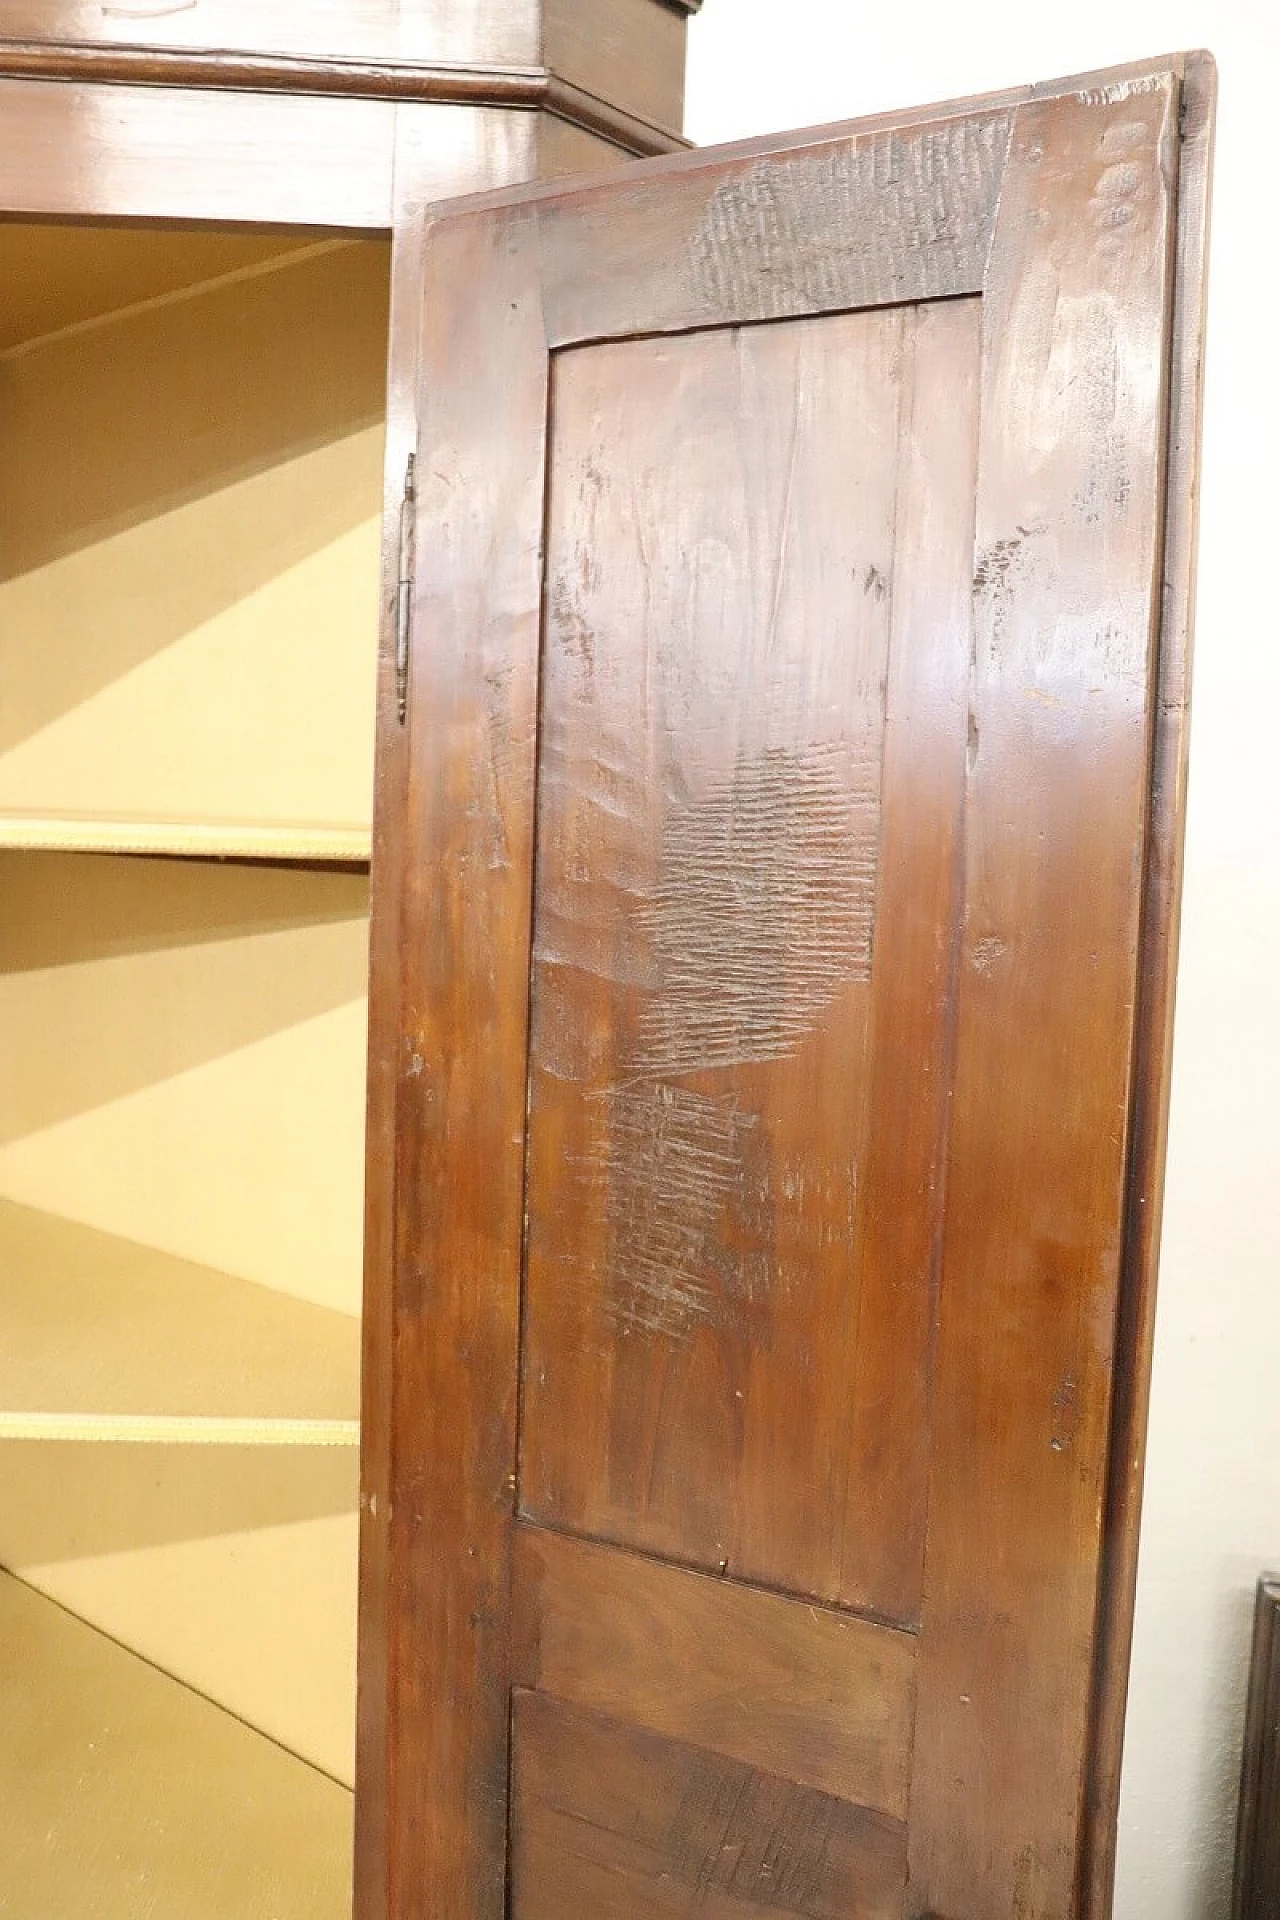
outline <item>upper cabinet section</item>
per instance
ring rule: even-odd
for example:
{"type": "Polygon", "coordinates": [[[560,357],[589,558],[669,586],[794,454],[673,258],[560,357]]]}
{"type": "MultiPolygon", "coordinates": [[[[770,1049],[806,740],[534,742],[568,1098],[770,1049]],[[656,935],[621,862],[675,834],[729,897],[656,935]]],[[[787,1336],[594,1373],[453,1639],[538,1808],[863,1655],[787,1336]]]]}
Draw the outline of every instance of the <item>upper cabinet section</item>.
{"type": "Polygon", "coordinates": [[[157,53],[345,63],[385,63],[515,69],[531,79],[540,68],[570,87],[601,96],[623,111],[672,130],[682,125],[685,24],[702,0],[305,0],[134,0],[118,5],[106,0],[0,0],[0,42],[85,46],[157,53]]]}
{"type": "Polygon", "coordinates": [[[359,860],[369,852],[389,261],[386,244],[242,233],[0,225],[0,269],[20,289],[0,336],[0,672],[7,695],[0,726],[0,845],[19,847],[359,860]]]}

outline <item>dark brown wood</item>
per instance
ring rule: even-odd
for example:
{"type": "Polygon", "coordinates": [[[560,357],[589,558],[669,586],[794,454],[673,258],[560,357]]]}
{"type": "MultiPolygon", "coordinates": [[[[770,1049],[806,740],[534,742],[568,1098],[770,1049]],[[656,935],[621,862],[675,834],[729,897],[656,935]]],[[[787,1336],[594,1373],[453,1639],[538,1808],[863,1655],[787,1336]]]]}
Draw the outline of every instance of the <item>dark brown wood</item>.
{"type": "Polygon", "coordinates": [[[1233,1920],[1272,1920],[1280,1910],[1280,1579],[1265,1577],[1259,1581],[1243,1753],[1232,1912],[1233,1920]]]}
{"type": "Polygon", "coordinates": [[[975,302],[595,349],[558,362],[552,399],[560,449],[550,479],[530,1129],[522,1502],[535,1517],[907,1623],[918,1620],[927,1473],[928,1365],[943,1123],[954,849],[963,778],[978,318],[975,302]],[[694,520],[715,560],[717,607],[700,621],[693,660],[681,542],[694,520]],[[865,445],[855,492],[834,492],[829,476],[855,441],[865,445]],[[769,458],[738,466],[744,414],[769,458]],[[644,521],[635,518],[634,466],[650,473],[644,521]],[[639,612],[614,632],[619,597],[639,612]]]}
{"type": "Polygon", "coordinates": [[[906,1814],[917,1648],[913,1637],[841,1613],[532,1527],[516,1531],[512,1681],[696,1748],[713,1752],[902,1820],[906,1814]]]}
{"type": "Polygon", "coordinates": [[[1209,215],[1217,73],[1209,55],[1189,55],[1183,80],[1181,150],[1177,181],[1177,231],[1164,566],[1164,615],[1159,644],[1159,693],[1154,716],[1152,791],[1134,1065],[1130,1156],[1098,1656],[1098,1678],[1082,1907],[1086,1920],[1108,1920],[1112,1909],[1117,1823],[1134,1608],[1159,1258],[1182,882],[1194,621],[1209,215]]]}
{"type": "MultiPolygon", "coordinates": [[[[884,1612],[919,1629],[906,1886],[863,1895],[919,1920],[1069,1920],[1094,1858],[1103,1638],[1129,1603],[1100,1607],[1130,1162],[1138,992],[1151,836],[1176,839],[1177,791],[1151,783],[1161,674],[1164,526],[1170,403],[1181,59],[1004,98],[634,169],[624,182],[490,199],[433,222],[426,237],[419,440],[424,489],[406,840],[391,1544],[393,1901],[407,1914],[490,1920],[509,1913],[658,1912],[687,1865],[648,1805],[731,1796],[727,1838],[743,1860],[761,1857],[770,1809],[814,1792],[855,1805],[772,1756],[721,1752],[699,1697],[679,1648],[734,1640],[715,1604],[884,1612]],[[852,431],[840,382],[886,339],[890,420],[868,374],[852,431]],[[856,826],[874,765],[877,826],[870,868],[856,826]],[[852,1555],[823,1563],[822,1549],[846,1498],[852,1555]],[[887,473],[897,502],[888,547],[872,535],[887,473]],[[861,603],[884,589],[889,639],[861,603]],[[803,943],[819,926],[826,974],[803,943]]],[[[816,1883],[788,1911],[854,1910],[875,1849],[841,1828],[852,1849],[836,1892],[816,1883]]],[[[720,1855],[701,1883],[713,1913],[762,1883],[717,1881],[720,1855]]],[[[741,1693],[748,1715],[762,1674],[743,1640],[741,1693]]]]}
{"type": "Polygon", "coordinates": [[[396,1130],[397,1229],[393,1333],[390,1641],[392,1778],[390,1910],[400,1920],[501,1913],[504,1908],[511,1524],[514,1495],[519,1299],[510,1268],[521,1242],[537,653],[541,595],[538,543],[545,459],[545,364],[540,309],[530,294],[537,236],[532,220],[522,228],[464,229],[458,271],[487,294],[476,308],[430,299],[422,313],[422,369],[451,368],[420,428],[421,522],[431,557],[416,594],[401,928],[402,1025],[396,1130]],[[474,450],[469,427],[479,409],[499,438],[474,450]],[[503,616],[490,618],[490,590],[503,616]]]}
{"type": "MultiPolygon", "coordinates": [[[[392,1499],[395,1480],[393,1399],[395,1370],[396,1115],[401,1078],[415,1079],[415,1054],[407,1046],[399,961],[404,895],[409,733],[399,725],[395,664],[400,507],[409,455],[415,449],[423,237],[426,211],[446,188],[440,169],[439,114],[426,104],[400,106],[397,127],[383,540],[383,586],[379,662],[379,743],[374,824],[366,1203],[355,1892],[355,1920],[383,1920],[392,1912],[392,1787],[397,1727],[394,1621],[401,1597],[393,1592],[392,1499]]],[[[510,115],[499,126],[477,118],[471,150],[454,156],[458,185],[520,181],[550,170],[549,136],[562,125],[548,116],[510,115]]],[[[597,166],[621,157],[611,146],[597,157],[597,166]]]]}
{"type": "Polygon", "coordinates": [[[512,1911],[525,1920],[683,1920],[693,1912],[710,1920],[849,1920],[896,1920],[901,1912],[906,1840],[901,1823],[796,1783],[792,1778],[616,1723],[542,1696],[516,1691],[513,1710],[512,1911]]]}
{"type": "Polygon", "coordinates": [[[966,824],[966,902],[945,1235],[912,1833],[911,1912],[1030,1911],[1040,1920],[1065,1920],[1074,1908],[1090,1702],[1082,1662],[1093,1652],[1124,1205],[1124,1182],[1160,589],[1171,251],[1178,95],[1175,77],[1155,74],[1144,85],[1030,105],[1018,113],[984,299],[983,386],[977,517],[974,667],[966,824]],[[981,1793],[982,1821],[963,1811],[981,1793]]]}

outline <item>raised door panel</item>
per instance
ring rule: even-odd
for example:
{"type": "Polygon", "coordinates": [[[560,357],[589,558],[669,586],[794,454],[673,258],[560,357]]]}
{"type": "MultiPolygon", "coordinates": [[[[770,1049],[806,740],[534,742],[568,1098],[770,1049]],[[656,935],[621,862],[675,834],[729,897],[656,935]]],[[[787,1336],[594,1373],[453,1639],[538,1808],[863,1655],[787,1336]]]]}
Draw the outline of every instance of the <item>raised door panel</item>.
{"type": "Polygon", "coordinates": [[[1122,1269],[1134,1080],[1163,1066],[1137,1012],[1150,853],[1175,842],[1173,802],[1150,783],[1182,724],[1158,693],[1187,633],[1162,615],[1171,384],[1196,355],[1197,287],[1177,285],[1178,235],[1202,217],[1202,171],[1178,203],[1181,129],[1203,125],[1213,83],[1203,63],[1177,60],[1058,87],[633,170],[619,182],[490,198],[428,227],[420,364],[418,582],[407,708],[391,1470],[388,1881],[396,1920],[760,1915],[1075,1920],[1085,1851],[1106,1852],[1096,1705],[1117,1682],[1102,1657],[1100,1595],[1126,1510],[1108,1513],[1113,1387],[1142,1368],[1116,1336],[1150,1272],[1122,1269]]]}
{"type": "Polygon", "coordinates": [[[534,940],[528,1243],[521,1474],[522,1510],[537,1519],[908,1623],[918,1618],[927,1468],[928,1357],[933,1321],[955,843],[963,780],[979,313],[973,301],[582,348],[554,362],[534,940]]]}

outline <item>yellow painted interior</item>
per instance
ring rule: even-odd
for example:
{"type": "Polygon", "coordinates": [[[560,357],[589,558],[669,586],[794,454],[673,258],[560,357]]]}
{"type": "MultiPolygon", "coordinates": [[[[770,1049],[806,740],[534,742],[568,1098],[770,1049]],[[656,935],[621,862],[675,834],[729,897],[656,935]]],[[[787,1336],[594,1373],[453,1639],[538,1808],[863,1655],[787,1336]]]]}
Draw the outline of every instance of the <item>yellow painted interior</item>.
{"type": "MultiPolygon", "coordinates": [[[[0,1561],[0,1611],[34,1648],[11,1712],[44,1729],[40,1793],[32,1803],[59,1843],[38,1857],[0,1838],[0,1910],[46,1880],[66,1910],[91,1911],[69,1891],[107,1855],[153,1874],[173,1912],[338,1914],[347,1896],[354,1713],[358,1383],[370,821],[389,259],[386,245],[299,235],[0,226],[0,270],[8,302],[0,342],[0,1561]],[[120,1767],[86,1761],[97,1688],[111,1713],[120,1767]],[[139,1753],[148,1804],[120,1770],[139,1753]],[[169,1779],[161,1829],[144,1824],[169,1779]],[[211,1806],[235,1834],[203,1831],[211,1806]]],[[[125,1879],[112,1914],[142,1911],[137,1879],[125,1879]]],[[[0,1742],[0,1804],[36,1789],[7,1776],[0,1742]]]]}
{"type": "Polygon", "coordinates": [[[0,357],[0,662],[0,844],[367,856],[371,811],[375,654],[367,639],[376,619],[389,262],[381,244],[327,241],[29,339],[0,357]]]}

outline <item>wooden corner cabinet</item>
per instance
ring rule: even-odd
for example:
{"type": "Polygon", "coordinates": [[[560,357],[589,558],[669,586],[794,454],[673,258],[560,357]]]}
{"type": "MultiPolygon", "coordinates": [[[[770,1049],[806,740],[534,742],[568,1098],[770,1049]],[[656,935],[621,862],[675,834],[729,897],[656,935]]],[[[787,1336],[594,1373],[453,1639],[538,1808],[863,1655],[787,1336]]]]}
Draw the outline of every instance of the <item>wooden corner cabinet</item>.
{"type": "MultiPolygon", "coordinates": [[[[685,0],[324,0],[113,7],[0,0],[0,1326],[0,1911],[116,1920],[338,1920],[351,1913],[370,891],[380,627],[393,709],[398,546],[412,422],[422,208],[437,199],[680,147],[685,0]]],[[[379,1770],[366,1739],[361,1920],[386,1920],[377,1885],[379,1770]]],[[[376,1605],[365,1605],[364,1715],[376,1721],[382,1679],[376,1605]]],[[[380,1485],[386,1417],[373,1408],[364,1442],[371,1485],[380,1485]]],[[[376,1260],[390,1200],[375,1162],[370,1197],[376,1260]]],[[[376,1387],[387,1349],[376,1324],[365,1342],[376,1387]]]]}
{"type": "Polygon", "coordinates": [[[1185,782],[1214,63],[1194,54],[694,155],[679,136],[689,0],[0,0],[0,1911],[25,1919],[484,1920],[1105,1920],[1109,1913],[1158,1245],[1185,782]]]}
{"type": "Polygon", "coordinates": [[[371,1267],[372,1332],[366,1464],[382,1527],[366,1559],[372,1795],[359,1808],[382,1879],[371,1911],[431,1920],[1103,1920],[1109,1909],[1159,1213],[1185,761],[1213,61],[1191,55],[471,200],[423,221],[411,600],[402,692],[383,733],[381,901],[399,889],[376,966],[387,1023],[375,1036],[375,1156],[394,1239],[371,1267]]]}

